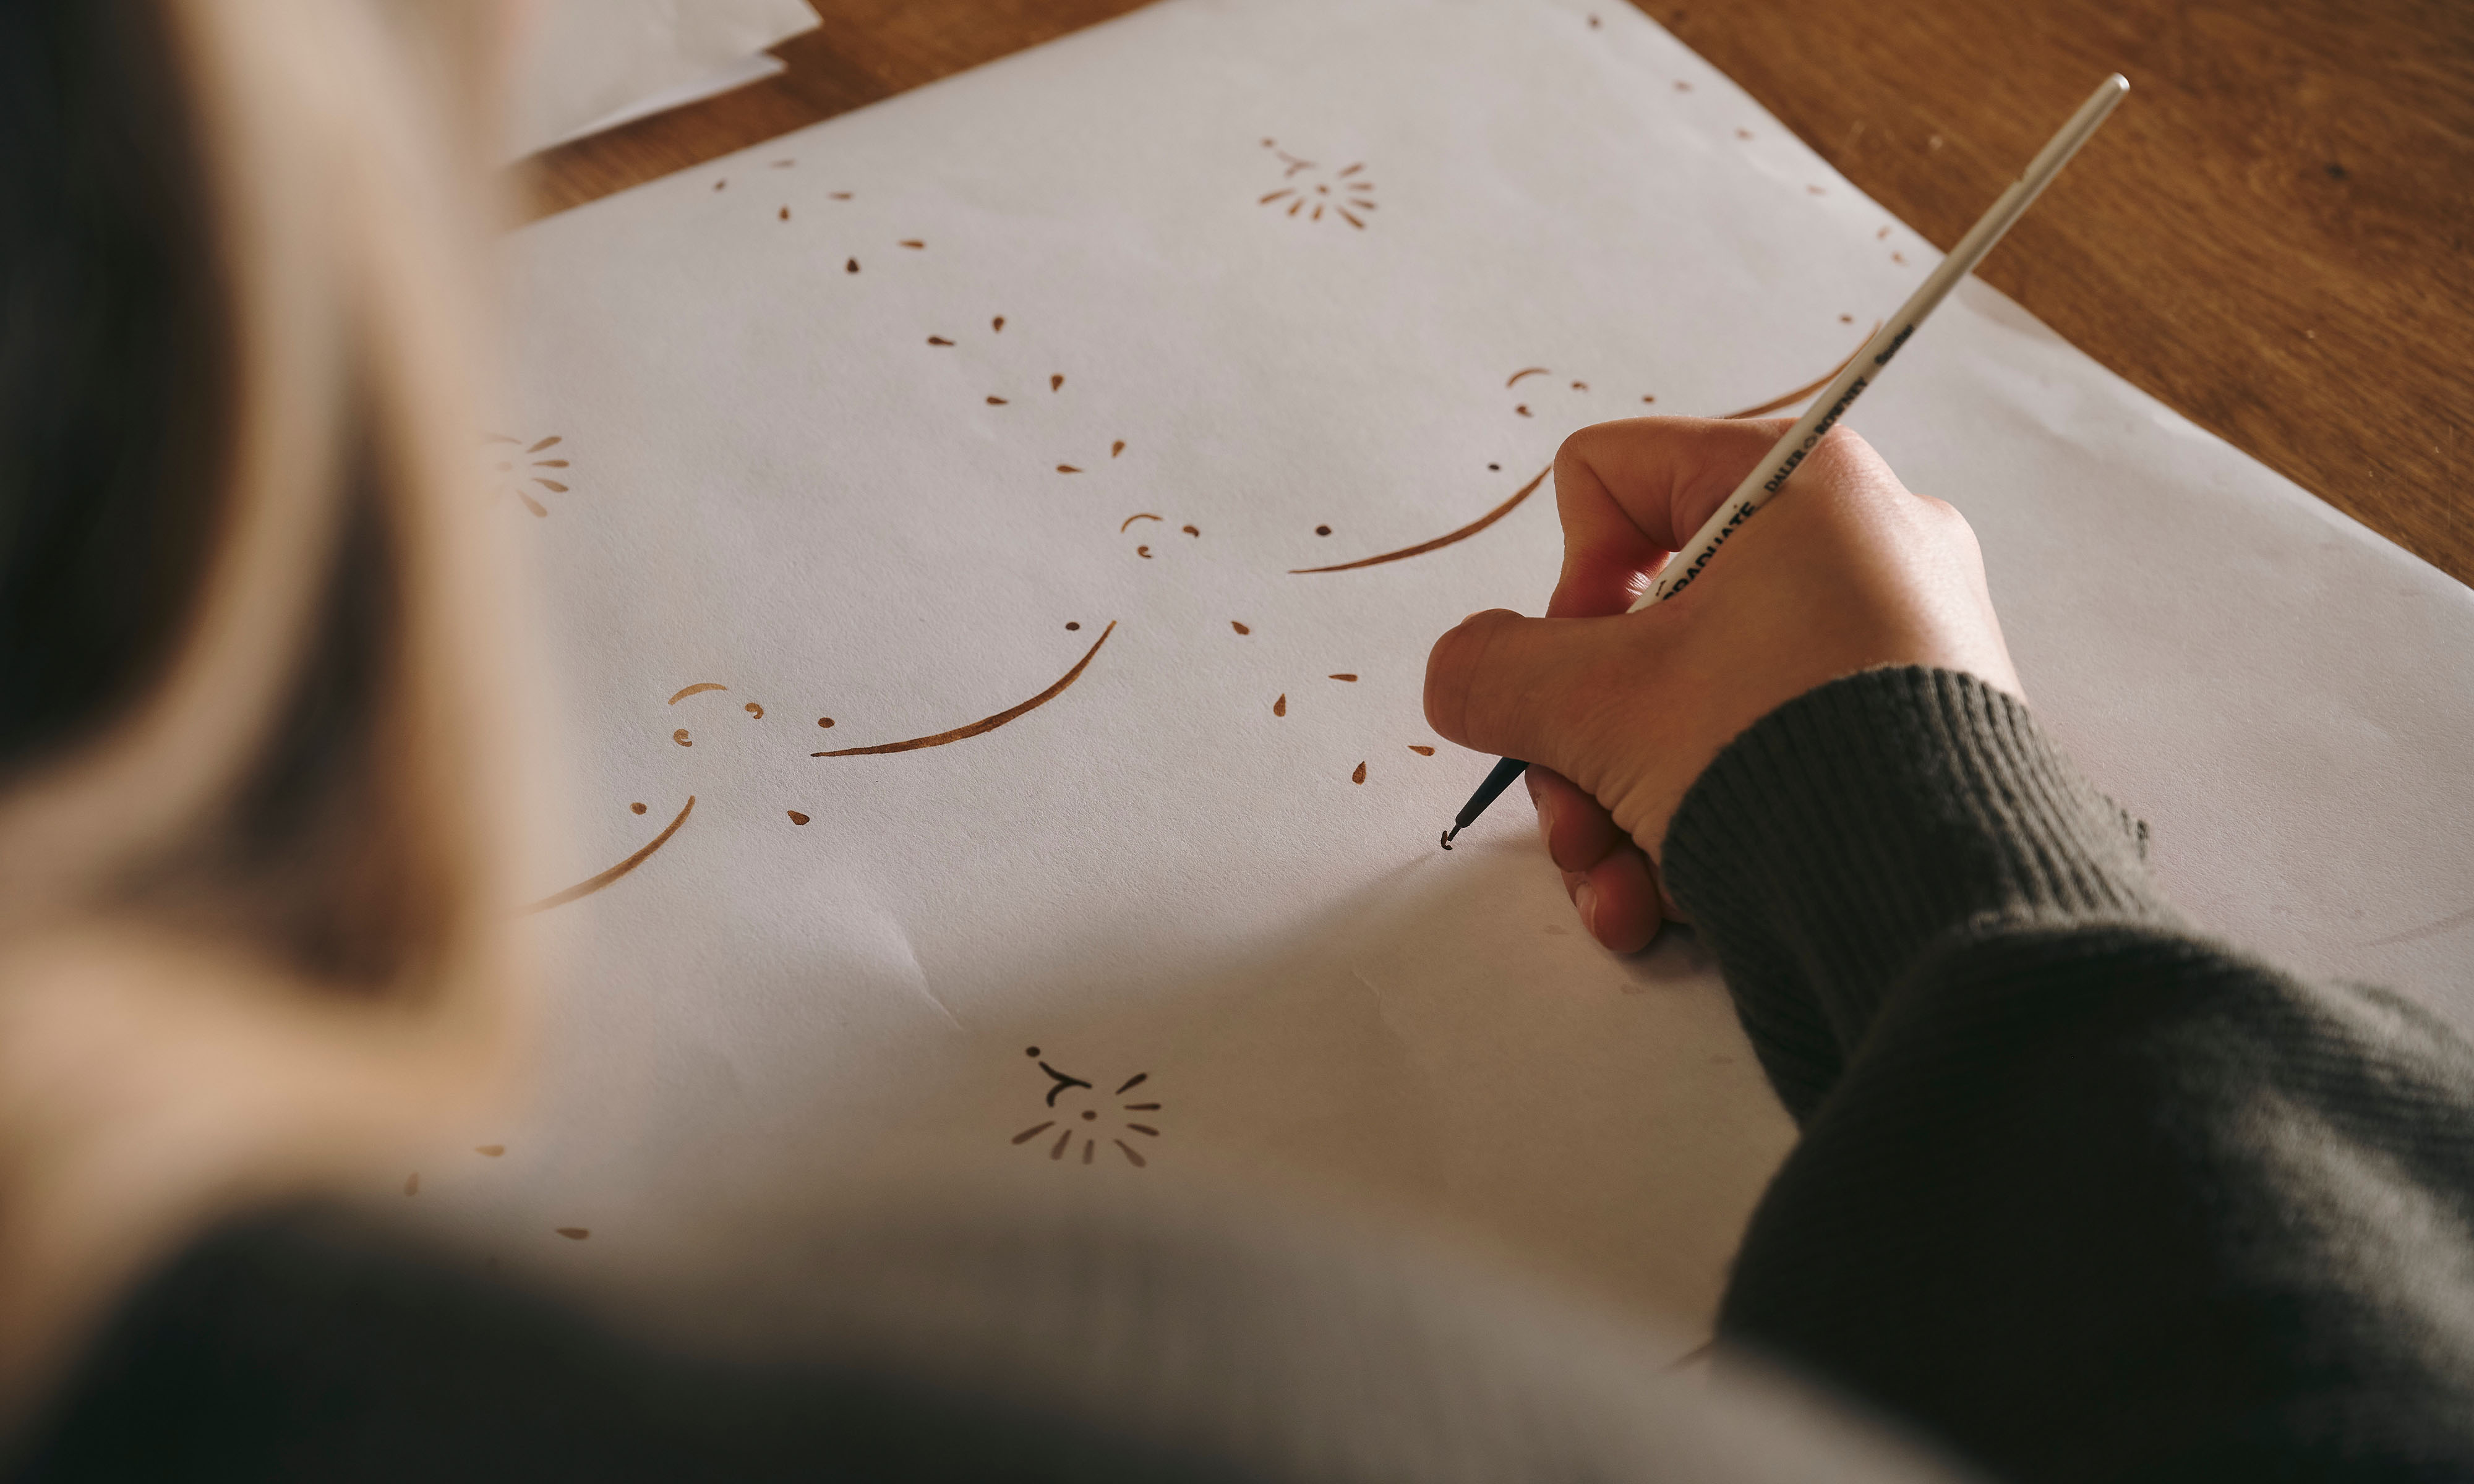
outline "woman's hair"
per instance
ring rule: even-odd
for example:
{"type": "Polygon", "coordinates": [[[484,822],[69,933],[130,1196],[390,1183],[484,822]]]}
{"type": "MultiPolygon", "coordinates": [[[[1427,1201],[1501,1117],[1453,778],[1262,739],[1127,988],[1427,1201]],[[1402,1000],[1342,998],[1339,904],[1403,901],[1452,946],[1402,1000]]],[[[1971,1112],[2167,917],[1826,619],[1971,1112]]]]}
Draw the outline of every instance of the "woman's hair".
{"type": "Polygon", "coordinates": [[[72,922],[133,922],[262,953],[292,973],[360,992],[418,997],[501,974],[511,802],[488,740],[508,715],[492,653],[494,602],[471,525],[480,515],[477,421],[467,386],[488,120],[479,101],[486,15],[470,0],[37,0],[0,8],[0,939],[72,922]]]}

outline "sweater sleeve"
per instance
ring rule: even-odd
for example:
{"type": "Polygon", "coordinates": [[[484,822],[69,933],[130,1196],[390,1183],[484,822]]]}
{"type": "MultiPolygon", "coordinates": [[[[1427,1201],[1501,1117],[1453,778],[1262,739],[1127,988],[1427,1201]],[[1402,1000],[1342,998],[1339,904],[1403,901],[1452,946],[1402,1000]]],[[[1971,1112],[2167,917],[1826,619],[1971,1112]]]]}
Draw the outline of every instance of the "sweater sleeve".
{"type": "Polygon", "coordinates": [[[2141,865],[2142,832],[2079,777],[2017,700],[1966,675],[1909,668],[1870,671],[1819,688],[1768,715],[1728,748],[1687,793],[1665,840],[1666,882],[1712,946],[1765,1070],[1805,1132],[1753,1217],[1721,1310],[1721,1335],[1819,1374],[2014,1479],[2474,1477],[2474,1048],[2437,1016],[2379,990],[2309,982],[2201,936],[2159,897],[2141,865]]]}

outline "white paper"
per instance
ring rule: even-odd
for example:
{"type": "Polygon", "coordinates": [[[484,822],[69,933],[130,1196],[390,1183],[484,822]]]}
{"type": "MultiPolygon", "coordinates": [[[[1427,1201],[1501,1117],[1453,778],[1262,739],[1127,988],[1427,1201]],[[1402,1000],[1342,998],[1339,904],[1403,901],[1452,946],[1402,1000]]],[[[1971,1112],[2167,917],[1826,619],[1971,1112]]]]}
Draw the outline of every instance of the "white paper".
{"type": "MultiPolygon", "coordinates": [[[[1516,799],[1439,853],[1435,836],[1489,765],[1425,730],[1419,687],[1432,638],[1475,608],[1540,609],[1558,566],[1551,486],[1467,540],[1355,571],[1291,575],[1424,542],[1501,506],[1579,425],[1640,412],[1732,413],[1823,376],[1936,258],[1718,74],[1628,7],[1562,0],[1172,0],[1068,39],[526,228],[512,248],[521,396],[497,446],[546,515],[500,504],[539,572],[574,838],[545,897],[635,853],[696,801],[664,847],[608,887],[535,918],[563,954],[548,1091],[506,1151],[424,1177],[502,1252],[580,1271],[725,1257],[775,1212],[861,1173],[1010,1161],[1065,1181],[1127,1184],[1202,1170],[1387,1207],[1644,1312],[1706,1319],[1744,1217],[1791,1136],[1688,933],[1618,960],[1582,937],[1516,799]],[[1044,705],[971,739],[885,756],[810,756],[953,730],[1039,695],[1105,636],[1076,682],[1044,705]]],[[[2467,592],[2104,371],[1988,288],[1966,284],[1853,419],[1913,487],[1958,503],[1980,532],[2009,640],[2036,709],[2098,781],[2154,825],[2157,870],[2204,922],[2297,964],[2438,994],[2463,1015],[2474,945],[2474,603],[2467,592]]]]}
{"type": "Polygon", "coordinates": [[[509,158],[515,158],[754,81],[781,69],[778,60],[759,56],[765,49],[818,23],[804,0],[548,0],[529,29],[517,68],[521,83],[510,102],[509,158]]]}

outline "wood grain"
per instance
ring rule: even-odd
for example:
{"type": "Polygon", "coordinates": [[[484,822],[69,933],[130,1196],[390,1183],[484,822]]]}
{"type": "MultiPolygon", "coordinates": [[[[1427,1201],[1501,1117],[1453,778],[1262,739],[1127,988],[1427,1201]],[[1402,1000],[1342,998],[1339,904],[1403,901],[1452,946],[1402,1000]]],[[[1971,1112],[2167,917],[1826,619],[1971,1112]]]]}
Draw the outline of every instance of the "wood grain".
{"type": "MultiPolygon", "coordinates": [[[[2474,6],[2457,0],[1928,0],[1867,8],[1801,0],[1651,4],[1643,9],[1725,72],[1884,207],[1946,249],[2100,76],[2119,69],[2134,82],[2129,101],[1983,268],[1981,275],[2133,383],[2462,581],[2474,581],[2474,511],[2453,467],[2474,450],[2463,402],[2474,387],[2474,6]]],[[[784,76],[538,156],[523,167],[533,215],[562,209],[853,108],[1136,8],[1136,0],[816,0],[822,27],[780,46],[784,76]]]]}

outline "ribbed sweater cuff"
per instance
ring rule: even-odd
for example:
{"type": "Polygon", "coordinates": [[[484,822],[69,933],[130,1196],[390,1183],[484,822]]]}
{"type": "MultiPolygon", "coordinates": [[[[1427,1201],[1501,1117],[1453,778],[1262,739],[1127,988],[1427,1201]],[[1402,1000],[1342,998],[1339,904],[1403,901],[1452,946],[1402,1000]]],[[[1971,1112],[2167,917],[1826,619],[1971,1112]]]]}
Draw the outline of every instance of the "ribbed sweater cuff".
{"type": "Polygon", "coordinates": [[[1800,1122],[1825,1095],[1908,968],[1951,937],[2074,922],[2179,921],[2155,894],[2142,866],[2145,829],[2092,787],[2040,731],[2023,702],[1965,673],[1904,666],[1867,671],[1822,685],[1772,711],[1728,746],[1686,793],[1663,841],[1663,882],[1715,953],[1745,1028],[1782,1098],[1800,1122]]]}

